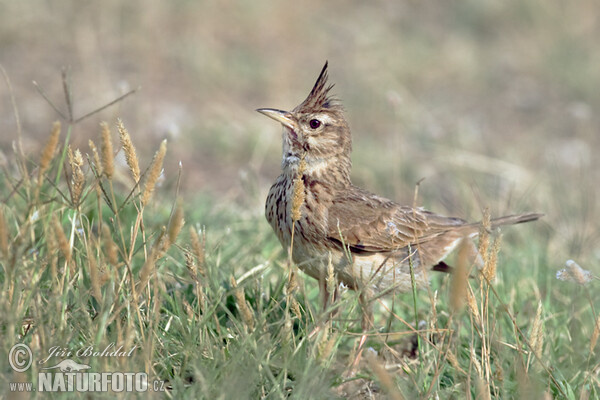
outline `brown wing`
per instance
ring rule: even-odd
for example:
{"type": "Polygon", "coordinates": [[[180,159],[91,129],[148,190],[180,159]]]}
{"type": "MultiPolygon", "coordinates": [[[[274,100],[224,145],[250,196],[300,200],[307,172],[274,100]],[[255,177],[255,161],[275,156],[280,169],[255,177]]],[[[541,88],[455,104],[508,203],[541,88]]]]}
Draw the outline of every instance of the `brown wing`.
{"type": "Polygon", "coordinates": [[[397,250],[406,246],[420,244],[431,240],[453,228],[465,225],[466,221],[461,219],[442,216],[423,209],[403,206],[355,187],[351,187],[334,198],[328,214],[328,235],[330,239],[344,243],[354,249],[360,251],[381,252],[397,250]]]}

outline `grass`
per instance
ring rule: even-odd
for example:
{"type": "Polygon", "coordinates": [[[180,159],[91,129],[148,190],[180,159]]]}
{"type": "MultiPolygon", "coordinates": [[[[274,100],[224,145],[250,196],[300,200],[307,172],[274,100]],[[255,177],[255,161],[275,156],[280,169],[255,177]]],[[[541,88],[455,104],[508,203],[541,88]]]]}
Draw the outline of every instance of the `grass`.
{"type": "Polygon", "coordinates": [[[52,346],[73,350],[91,346],[101,350],[113,343],[134,350],[129,357],[76,357],[95,371],[145,372],[152,378],[166,381],[167,395],[178,398],[445,398],[596,398],[599,394],[597,343],[599,329],[597,277],[581,278],[582,271],[572,264],[560,280],[555,279],[548,253],[548,238],[538,234],[539,224],[512,228],[503,240],[484,233],[479,245],[486,264],[481,274],[470,268],[460,253],[454,261],[461,272],[454,277],[435,276],[430,290],[377,299],[376,329],[370,333],[367,350],[355,376],[347,377],[348,368],[355,356],[361,316],[357,293],[347,292],[332,307],[340,311],[332,322],[319,309],[317,284],[290,270],[288,259],[260,214],[207,199],[177,200],[177,176],[160,177],[168,145],[163,141],[151,162],[138,160],[133,137],[119,120],[120,146],[113,142],[115,129],[104,123],[88,149],[73,149],[68,140],[77,125],[69,124],[65,130],[56,122],[39,157],[15,152],[16,167],[4,169],[1,177],[0,234],[0,309],[3,339],[0,349],[3,373],[0,380],[7,396],[8,382],[35,381],[42,365],[35,364],[25,373],[12,372],[6,362],[12,344],[27,343],[36,361],[47,357],[52,346]],[[114,158],[116,149],[126,153],[127,169],[116,167],[114,158]],[[157,186],[161,179],[174,182],[168,190],[157,186]],[[314,335],[308,335],[318,326],[322,328],[314,335]]]}

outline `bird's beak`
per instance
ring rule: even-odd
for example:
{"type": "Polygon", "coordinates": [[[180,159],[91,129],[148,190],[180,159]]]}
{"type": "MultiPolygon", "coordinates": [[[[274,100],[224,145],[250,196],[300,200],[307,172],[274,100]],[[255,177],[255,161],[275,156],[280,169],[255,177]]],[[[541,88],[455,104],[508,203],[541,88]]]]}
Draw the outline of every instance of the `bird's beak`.
{"type": "Polygon", "coordinates": [[[296,124],[290,112],[269,108],[261,108],[256,110],[260,113],[265,115],[279,122],[283,125],[294,131],[296,124]]]}

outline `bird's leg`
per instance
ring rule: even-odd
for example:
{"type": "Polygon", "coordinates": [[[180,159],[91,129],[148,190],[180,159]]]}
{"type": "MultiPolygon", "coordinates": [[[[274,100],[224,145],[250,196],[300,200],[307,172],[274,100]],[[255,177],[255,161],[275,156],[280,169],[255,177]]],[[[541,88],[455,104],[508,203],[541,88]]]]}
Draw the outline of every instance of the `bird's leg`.
{"type": "MultiPolygon", "coordinates": [[[[338,286],[336,285],[332,294],[328,288],[328,284],[325,278],[321,278],[323,279],[319,279],[319,290],[321,298],[322,314],[324,314],[324,323],[331,322],[334,317],[337,314],[338,310],[333,310],[327,313],[329,307],[334,304],[337,300],[338,296],[338,286]]],[[[321,324],[319,324],[309,333],[309,338],[311,338],[318,333],[321,329],[321,324]]]]}
{"type": "Polygon", "coordinates": [[[362,313],[362,320],[361,322],[362,334],[358,344],[357,354],[351,366],[350,374],[354,374],[360,362],[366,341],[368,336],[367,333],[374,326],[374,322],[373,311],[368,297],[366,293],[362,292],[359,296],[359,303],[361,307],[362,313]]]}

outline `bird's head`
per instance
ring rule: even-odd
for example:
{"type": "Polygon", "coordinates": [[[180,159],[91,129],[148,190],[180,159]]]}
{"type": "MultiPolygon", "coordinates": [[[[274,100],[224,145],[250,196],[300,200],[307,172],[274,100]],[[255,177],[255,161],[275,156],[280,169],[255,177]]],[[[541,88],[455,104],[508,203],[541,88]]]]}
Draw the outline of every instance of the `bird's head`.
{"type": "Polygon", "coordinates": [[[262,108],[257,111],[283,124],[283,155],[282,166],[284,170],[295,170],[301,159],[305,160],[306,172],[319,175],[338,171],[337,178],[343,180],[349,179],[351,164],[350,158],[352,145],[350,130],[343,114],[343,108],[336,99],[330,96],[329,92],[333,86],[327,83],[328,75],[326,62],[314,86],[306,99],[291,111],[286,111],[270,108],[262,108]]]}

